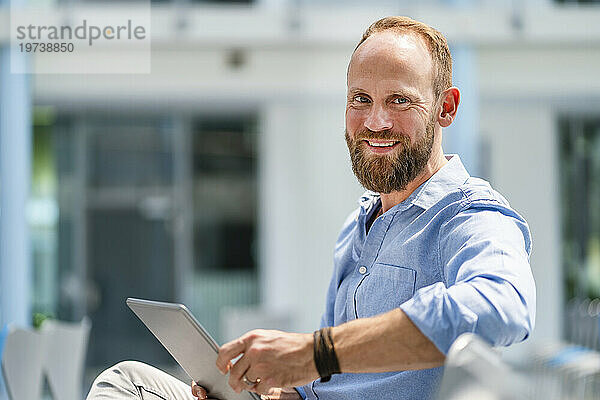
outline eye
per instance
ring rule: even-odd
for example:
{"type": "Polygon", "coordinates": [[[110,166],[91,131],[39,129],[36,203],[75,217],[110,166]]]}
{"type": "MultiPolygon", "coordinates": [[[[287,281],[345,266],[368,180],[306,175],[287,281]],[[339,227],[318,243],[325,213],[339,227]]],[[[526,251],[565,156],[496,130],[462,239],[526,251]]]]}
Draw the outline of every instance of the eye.
{"type": "Polygon", "coordinates": [[[392,103],[399,104],[405,104],[409,102],[409,100],[407,98],[403,97],[396,97],[392,102],[392,103]]]}
{"type": "Polygon", "coordinates": [[[370,99],[364,96],[360,95],[357,95],[353,97],[353,100],[360,103],[367,103],[371,100],[370,99]]]}

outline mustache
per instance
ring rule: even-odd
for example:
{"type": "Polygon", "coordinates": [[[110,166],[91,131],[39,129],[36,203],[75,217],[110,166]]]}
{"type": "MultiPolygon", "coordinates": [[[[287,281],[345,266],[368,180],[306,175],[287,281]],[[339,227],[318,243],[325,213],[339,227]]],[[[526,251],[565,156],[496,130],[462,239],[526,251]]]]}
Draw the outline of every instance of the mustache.
{"type": "MultiPolygon", "coordinates": [[[[409,137],[403,134],[399,133],[395,133],[390,130],[384,130],[375,132],[368,129],[365,129],[358,131],[354,134],[353,141],[359,141],[372,139],[373,140],[390,140],[404,142],[410,142],[409,137]]],[[[347,130],[346,132],[346,136],[349,137],[347,130]]]]}

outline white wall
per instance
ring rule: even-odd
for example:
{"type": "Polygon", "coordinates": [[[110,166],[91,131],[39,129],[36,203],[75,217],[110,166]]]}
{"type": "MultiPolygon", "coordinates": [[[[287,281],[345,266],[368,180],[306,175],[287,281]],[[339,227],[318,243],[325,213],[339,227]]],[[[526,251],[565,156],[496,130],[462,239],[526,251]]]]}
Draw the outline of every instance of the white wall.
{"type": "Polygon", "coordinates": [[[338,233],[345,218],[357,205],[356,201],[362,192],[352,174],[343,134],[344,124],[344,98],[336,101],[295,102],[272,104],[266,108],[262,142],[261,195],[263,275],[263,299],[265,306],[280,310],[287,309],[295,314],[293,329],[301,331],[316,330],[324,305],[325,294],[332,271],[333,247],[338,233]]]}
{"type": "Polygon", "coordinates": [[[547,339],[560,339],[563,321],[563,294],[561,240],[561,207],[559,195],[559,164],[557,142],[557,126],[559,115],[566,113],[598,112],[600,108],[600,85],[594,77],[595,66],[600,65],[600,52],[597,46],[590,43],[567,47],[558,43],[554,45],[535,46],[527,43],[510,47],[502,46],[489,46],[479,49],[479,65],[480,89],[482,96],[480,128],[483,138],[488,142],[490,151],[489,169],[493,185],[508,198],[511,203],[529,222],[533,237],[533,248],[531,263],[537,286],[537,323],[531,343],[547,339]]]}
{"type": "Polygon", "coordinates": [[[533,241],[531,264],[537,287],[537,310],[536,327],[532,339],[559,339],[562,320],[562,263],[560,249],[560,211],[559,207],[556,144],[556,120],[553,111],[548,105],[536,103],[532,104],[520,101],[511,104],[485,103],[482,109],[481,124],[485,136],[491,146],[491,179],[493,186],[507,198],[513,207],[523,215],[530,225],[533,241]]]}

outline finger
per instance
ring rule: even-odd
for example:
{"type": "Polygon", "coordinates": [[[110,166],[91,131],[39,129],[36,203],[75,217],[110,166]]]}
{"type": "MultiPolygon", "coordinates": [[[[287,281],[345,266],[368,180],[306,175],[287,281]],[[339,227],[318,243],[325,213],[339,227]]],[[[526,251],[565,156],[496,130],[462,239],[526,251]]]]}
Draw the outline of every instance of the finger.
{"type": "MultiPolygon", "coordinates": [[[[246,356],[242,356],[233,366],[230,370],[229,381],[229,385],[239,394],[243,389],[244,391],[252,387],[243,382],[243,376],[246,374],[250,367],[250,362],[246,356]]],[[[252,377],[247,376],[248,380],[252,377]]]]}
{"type": "Polygon", "coordinates": [[[200,399],[206,399],[207,397],[207,393],[206,389],[198,385],[197,384],[196,382],[192,381],[191,385],[192,395],[200,399]]]}
{"type": "Polygon", "coordinates": [[[246,345],[242,338],[239,338],[235,340],[227,343],[220,347],[218,356],[216,362],[216,367],[220,370],[222,374],[226,374],[230,365],[230,361],[236,357],[244,352],[246,345]]]}
{"type": "Polygon", "coordinates": [[[302,400],[302,398],[297,391],[293,388],[275,388],[268,394],[271,394],[271,392],[275,394],[275,396],[271,395],[271,399],[269,400],[302,400]]]}
{"type": "Polygon", "coordinates": [[[260,396],[262,400],[276,400],[281,399],[281,389],[279,388],[270,388],[267,393],[260,396]]]}
{"type": "Polygon", "coordinates": [[[303,399],[296,393],[295,394],[282,392],[278,394],[260,395],[261,400],[299,400],[303,399]]]}
{"type": "MultiPolygon", "coordinates": [[[[271,396],[273,395],[269,395],[273,389],[274,388],[268,385],[267,385],[265,381],[261,380],[258,384],[254,386],[247,390],[263,395],[271,396]]],[[[250,379],[250,376],[247,377],[250,379]]]]}

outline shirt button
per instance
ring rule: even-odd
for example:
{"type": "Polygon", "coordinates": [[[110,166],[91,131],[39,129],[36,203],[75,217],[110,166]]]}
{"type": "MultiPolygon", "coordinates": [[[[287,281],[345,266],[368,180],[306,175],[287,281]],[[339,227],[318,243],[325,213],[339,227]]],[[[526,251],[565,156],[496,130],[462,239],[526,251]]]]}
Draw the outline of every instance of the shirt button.
{"type": "Polygon", "coordinates": [[[361,266],[358,271],[359,271],[360,274],[365,274],[367,272],[367,268],[365,266],[361,266]]]}

